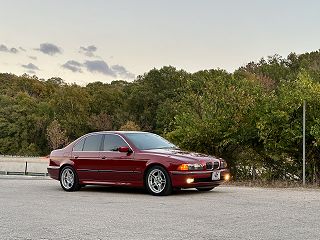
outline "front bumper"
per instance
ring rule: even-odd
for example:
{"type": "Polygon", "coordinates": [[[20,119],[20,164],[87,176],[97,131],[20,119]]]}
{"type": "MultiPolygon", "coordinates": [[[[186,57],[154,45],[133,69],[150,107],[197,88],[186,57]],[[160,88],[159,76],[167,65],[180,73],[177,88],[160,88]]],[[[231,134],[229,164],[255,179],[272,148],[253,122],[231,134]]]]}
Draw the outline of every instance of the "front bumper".
{"type": "Polygon", "coordinates": [[[227,180],[227,177],[230,173],[228,169],[218,169],[220,170],[204,171],[170,171],[170,174],[172,182],[172,186],[174,187],[185,188],[206,187],[213,187],[217,186],[221,184],[227,180]],[[220,180],[212,180],[212,173],[217,171],[221,172],[220,173],[220,180]],[[194,182],[191,183],[187,183],[187,179],[191,179],[190,178],[194,179],[194,182]]]}

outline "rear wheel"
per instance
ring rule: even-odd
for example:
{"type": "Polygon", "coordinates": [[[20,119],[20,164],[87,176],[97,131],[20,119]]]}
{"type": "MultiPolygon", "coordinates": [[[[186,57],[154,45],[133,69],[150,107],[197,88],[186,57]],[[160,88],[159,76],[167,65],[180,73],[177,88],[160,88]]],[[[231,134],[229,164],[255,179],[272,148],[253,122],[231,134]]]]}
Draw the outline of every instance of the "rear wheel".
{"type": "Polygon", "coordinates": [[[171,194],[172,190],[172,186],[170,177],[168,173],[163,167],[159,166],[152,166],[148,171],[145,178],[145,184],[147,189],[150,194],[158,196],[162,196],[171,194]]]}
{"type": "Polygon", "coordinates": [[[195,189],[199,190],[197,191],[210,191],[216,187],[200,187],[195,189]]]}
{"type": "Polygon", "coordinates": [[[80,186],[78,178],[76,173],[74,169],[71,166],[67,166],[63,168],[60,173],[60,181],[61,187],[66,191],[70,191],[68,192],[75,191],[76,191],[80,189],[80,186]]]}

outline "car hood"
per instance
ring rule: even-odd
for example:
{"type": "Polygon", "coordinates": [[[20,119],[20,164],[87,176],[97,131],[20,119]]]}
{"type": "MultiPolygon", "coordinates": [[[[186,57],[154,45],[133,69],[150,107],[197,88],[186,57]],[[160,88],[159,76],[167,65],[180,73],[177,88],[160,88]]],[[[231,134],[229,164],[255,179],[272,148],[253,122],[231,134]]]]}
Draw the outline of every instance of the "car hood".
{"type": "Polygon", "coordinates": [[[208,155],[199,153],[185,151],[181,150],[171,149],[154,149],[150,150],[144,150],[145,153],[148,153],[160,155],[164,155],[175,159],[178,160],[193,162],[206,161],[206,162],[211,161],[219,161],[219,159],[213,156],[208,155]]]}

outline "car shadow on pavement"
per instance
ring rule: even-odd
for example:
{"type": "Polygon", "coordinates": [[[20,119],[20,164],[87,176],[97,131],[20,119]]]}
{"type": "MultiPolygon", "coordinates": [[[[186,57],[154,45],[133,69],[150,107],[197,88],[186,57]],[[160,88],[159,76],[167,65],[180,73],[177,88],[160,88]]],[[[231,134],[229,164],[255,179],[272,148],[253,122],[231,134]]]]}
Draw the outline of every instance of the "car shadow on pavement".
{"type": "MultiPolygon", "coordinates": [[[[91,186],[86,186],[80,189],[81,192],[101,192],[129,194],[136,194],[149,195],[147,191],[145,189],[141,188],[118,187],[107,186],[89,185],[91,186]]],[[[207,192],[199,192],[198,190],[191,188],[193,189],[186,189],[176,190],[172,192],[172,195],[182,196],[187,195],[193,195],[197,194],[200,195],[213,194],[223,193],[217,189],[207,192]]]]}
{"type": "Polygon", "coordinates": [[[89,185],[91,186],[86,186],[81,188],[80,191],[87,192],[103,192],[116,193],[120,193],[137,194],[147,194],[147,193],[144,189],[140,188],[136,188],[120,187],[107,186],[89,185]]]}

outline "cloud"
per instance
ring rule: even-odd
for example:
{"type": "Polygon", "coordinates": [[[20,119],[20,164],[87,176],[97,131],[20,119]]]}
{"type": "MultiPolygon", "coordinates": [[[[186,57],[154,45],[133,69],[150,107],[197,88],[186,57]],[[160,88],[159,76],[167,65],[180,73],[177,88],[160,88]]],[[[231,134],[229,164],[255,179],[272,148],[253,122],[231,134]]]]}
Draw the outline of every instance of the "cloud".
{"type": "Polygon", "coordinates": [[[135,75],[127,70],[124,66],[120,65],[112,65],[110,68],[109,66],[105,61],[101,60],[88,60],[83,63],[74,60],[70,60],[60,66],[63,68],[71,71],[76,73],[77,72],[82,73],[84,68],[85,69],[89,72],[102,74],[108,76],[116,77],[120,77],[124,79],[131,79],[135,78],[135,75]]]}
{"type": "Polygon", "coordinates": [[[87,47],[80,47],[81,50],[86,51],[95,52],[97,49],[97,47],[93,45],[91,45],[87,47]]]}
{"type": "Polygon", "coordinates": [[[96,52],[97,48],[96,46],[92,45],[91,45],[87,47],[82,47],[81,45],[80,50],[79,52],[84,54],[86,56],[91,57],[95,57],[97,56],[93,53],[96,52]]]}
{"type": "Polygon", "coordinates": [[[25,50],[24,48],[20,46],[19,49],[22,51],[26,52],[26,48],[25,50]]]}
{"type": "Polygon", "coordinates": [[[0,44],[0,52],[4,52],[11,53],[15,54],[19,52],[17,48],[11,47],[13,48],[8,48],[6,45],[2,44],[0,44]]]}
{"type": "Polygon", "coordinates": [[[33,60],[37,60],[37,57],[35,56],[28,56],[29,58],[33,60]]]}
{"type": "Polygon", "coordinates": [[[15,54],[19,52],[18,51],[16,48],[12,48],[11,47],[10,52],[15,54]]]}
{"type": "Polygon", "coordinates": [[[127,79],[131,79],[135,78],[135,75],[127,70],[124,66],[118,65],[115,65],[111,66],[112,71],[117,75],[123,78],[127,79]]]}
{"type": "Polygon", "coordinates": [[[8,49],[5,45],[1,44],[0,47],[0,51],[5,52],[9,51],[8,50],[8,49]]]}
{"type": "Polygon", "coordinates": [[[41,45],[40,43],[40,48],[34,49],[37,50],[45,54],[52,56],[56,54],[60,54],[62,53],[62,49],[55,45],[51,43],[42,43],[41,45]]]}
{"type": "Polygon", "coordinates": [[[74,60],[70,60],[68,61],[64,64],[61,66],[64,68],[72,71],[73,72],[82,72],[81,67],[84,65],[74,60]]]}
{"type": "Polygon", "coordinates": [[[108,65],[105,61],[101,60],[96,60],[92,61],[86,61],[84,64],[84,65],[89,72],[95,73],[99,73],[110,76],[116,77],[116,75],[113,71],[108,65]]]}
{"type": "Polygon", "coordinates": [[[22,67],[29,70],[34,72],[34,70],[40,70],[37,66],[31,63],[30,63],[26,65],[21,65],[22,67]]]}

